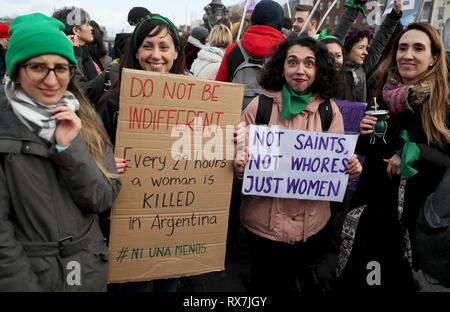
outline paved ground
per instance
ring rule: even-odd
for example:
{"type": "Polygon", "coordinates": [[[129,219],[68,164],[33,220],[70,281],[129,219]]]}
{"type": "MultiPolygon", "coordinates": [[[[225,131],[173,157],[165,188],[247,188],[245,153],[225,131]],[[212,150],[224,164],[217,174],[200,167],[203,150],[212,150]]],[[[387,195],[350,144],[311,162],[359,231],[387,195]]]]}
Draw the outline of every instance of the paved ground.
{"type": "MultiPolygon", "coordinates": [[[[246,239],[244,231],[241,226],[239,229],[239,243],[236,249],[231,252],[227,252],[227,258],[225,264],[225,271],[208,273],[203,275],[181,278],[179,283],[178,292],[244,292],[248,291],[249,281],[249,271],[250,265],[246,239]]],[[[335,275],[335,270],[337,259],[336,254],[332,253],[326,253],[318,268],[318,273],[327,291],[333,291],[333,282],[335,275]]],[[[420,271],[414,273],[415,277],[418,281],[421,287],[421,292],[450,292],[450,290],[441,286],[429,284],[425,279],[420,271]]]]}

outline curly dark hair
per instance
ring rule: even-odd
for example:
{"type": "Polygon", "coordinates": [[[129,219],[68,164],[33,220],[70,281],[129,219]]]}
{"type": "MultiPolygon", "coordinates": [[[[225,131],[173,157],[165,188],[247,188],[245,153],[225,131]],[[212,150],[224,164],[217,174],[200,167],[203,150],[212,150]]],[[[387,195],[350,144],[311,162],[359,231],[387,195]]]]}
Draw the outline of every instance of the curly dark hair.
{"type": "Polygon", "coordinates": [[[288,50],[293,46],[298,45],[310,48],[314,52],[316,59],[316,65],[317,69],[316,78],[310,88],[312,92],[320,95],[323,99],[327,99],[335,95],[336,91],[334,83],[336,74],[334,59],[323,44],[310,37],[305,34],[300,36],[293,34],[287,38],[284,42],[277,46],[276,50],[272,56],[265,65],[261,74],[259,82],[262,88],[273,91],[280,91],[286,82],[284,75],[284,65],[287,55],[288,50]]]}
{"type": "Polygon", "coordinates": [[[356,27],[353,27],[347,32],[346,37],[344,43],[344,49],[346,54],[349,54],[355,44],[359,43],[362,39],[367,38],[368,42],[373,38],[373,30],[370,28],[361,29],[356,27]]]}

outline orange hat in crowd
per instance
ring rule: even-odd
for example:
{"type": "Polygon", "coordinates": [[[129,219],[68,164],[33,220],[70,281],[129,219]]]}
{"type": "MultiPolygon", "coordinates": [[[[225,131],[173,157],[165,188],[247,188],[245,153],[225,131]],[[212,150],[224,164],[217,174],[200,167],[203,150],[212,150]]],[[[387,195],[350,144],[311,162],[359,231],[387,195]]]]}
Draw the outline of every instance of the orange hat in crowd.
{"type": "Polygon", "coordinates": [[[4,24],[0,24],[0,38],[10,38],[9,34],[8,32],[10,27],[8,25],[4,24]]]}

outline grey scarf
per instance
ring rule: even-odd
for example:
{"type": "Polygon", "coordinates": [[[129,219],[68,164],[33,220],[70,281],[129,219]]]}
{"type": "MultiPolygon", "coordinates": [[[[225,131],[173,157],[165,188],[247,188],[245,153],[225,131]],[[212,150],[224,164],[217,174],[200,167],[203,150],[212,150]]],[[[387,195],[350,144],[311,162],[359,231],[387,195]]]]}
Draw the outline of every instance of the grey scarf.
{"type": "Polygon", "coordinates": [[[74,111],[78,110],[80,105],[78,100],[72,92],[66,91],[61,100],[60,103],[53,105],[44,105],[29,96],[21,90],[14,92],[15,83],[10,79],[5,86],[5,93],[8,99],[14,113],[25,126],[41,138],[51,143],[55,142],[54,135],[57,124],[57,120],[51,120],[51,110],[60,106],[66,106],[70,108],[74,111]]]}

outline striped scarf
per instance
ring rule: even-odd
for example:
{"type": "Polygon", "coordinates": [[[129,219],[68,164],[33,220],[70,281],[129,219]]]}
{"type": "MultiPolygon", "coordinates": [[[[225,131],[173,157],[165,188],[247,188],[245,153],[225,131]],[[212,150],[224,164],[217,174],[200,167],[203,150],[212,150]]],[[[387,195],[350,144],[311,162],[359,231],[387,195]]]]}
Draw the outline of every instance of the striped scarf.
{"type": "Polygon", "coordinates": [[[390,68],[388,74],[387,83],[383,86],[382,93],[384,102],[386,103],[390,112],[394,115],[413,112],[415,108],[419,107],[426,101],[430,94],[430,87],[427,81],[412,85],[403,85],[399,75],[395,68],[390,68]]]}
{"type": "Polygon", "coordinates": [[[14,82],[10,79],[5,86],[5,92],[13,111],[20,121],[31,131],[41,138],[50,143],[54,143],[55,141],[54,135],[58,121],[50,119],[52,115],[51,110],[60,106],[67,106],[76,112],[79,108],[80,104],[74,94],[69,91],[66,91],[59,103],[54,105],[44,105],[29,96],[21,90],[14,91],[14,82]]]}

